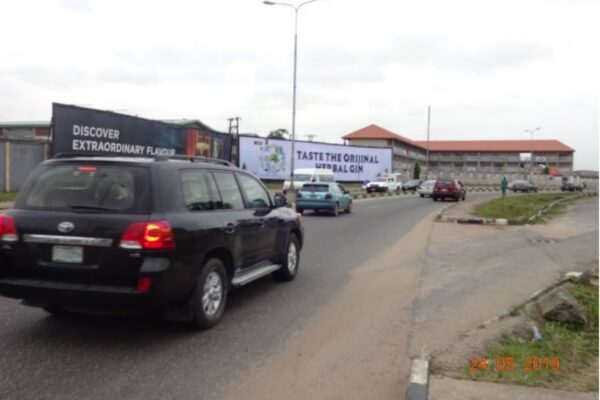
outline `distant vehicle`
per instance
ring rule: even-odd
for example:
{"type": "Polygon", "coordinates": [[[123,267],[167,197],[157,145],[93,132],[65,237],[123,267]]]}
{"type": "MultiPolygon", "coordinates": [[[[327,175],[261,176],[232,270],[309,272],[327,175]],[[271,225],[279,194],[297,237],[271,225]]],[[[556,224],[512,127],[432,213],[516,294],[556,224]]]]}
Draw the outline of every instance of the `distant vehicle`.
{"type": "Polygon", "coordinates": [[[585,183],[583,184],[579,184],[572,182],[564,182],[561,187],[561,191],[565,192],[566,191],[572,192],[579,191],[583,191],[587,185],[585,183]]]}
{"type": "Polygon", "coordinates": [[[376,192],[399,192],[402,188],[401,178],[401,174],[386,174],[378,177],[374,180],[370,182],[364,187],[367,193],[376,192]]]}
{"type": "MultiPolygon", "coordinates": [[[[297,190],[301,188],[305,183],[334,182],[335,182],[335,178],[333,172],[327,169],[307,168],[297,169],[294,172],[294,188],[297,190]]],[[[290,188],[290,179],[284,181],[282,190],[285,195],[290,188]]]]}
{"type": "Polygon", "coordinates": [[[520,192],[527,193],[532,192],[536,193],[538,192],[538,188],[533,182],[525,180],[515,180],[509,184],[510,190],[511,190],[516,193],[516,192],[520,192]]]}
{"type": "Polygon", "coordinates": [[[441,199],[449,198],[453,199],[458,202],[460,200],[466,200],[466,190],[463,183],[457,180],[453,179],[440,179],[436,181],[434,187],[432,197],[434,201],[441,199]]]}
{"type": "Polygon", "coordinates": [[[166,318],[186,321],[198,329],[209,328],[219,322],[225,308],[229,290],[270,274],[279,280],[290,281],[297,275],[304,233],[296,212],[286,206],[285,197],[280,193],[272,197],[258,178],[223,161],[201,157],[170,157],[142,158],[75,156],[62,155],[43,162],[32,171],[21,191],[13,208],[0,216],[0,295],[20,299],[27,305],[41,307],[51,314],[60,315],[76,312],[160,311],[166,318]]]}
{"type": "Polygon", "coordinates": [[[303,185],[298,193],[296,203],[296,209],[298,213],[303,214],[305,210],[322,211],[328,211],[335,217],[342,211],[350,214],[352,210],[352,196],[340,185],[336,183],[308,183],[303,185]]]}
{"type": "Polygon", "coordinates": [[[419,193],[420,197],[424,197],[429,196],[430,198],[433,194],[433,190],[435,185],[436,180],[427,180],[422,183],[417,190],[418,194],[419,193]]]}
{"type": "Polygon", "coordinates": [[[423,181],[422,180],[414,179],[416,180],[412,180],[408,181],[402,185],[402,189],[403,191],[407,191],[409,190],[414,192],[415,191],[416,191],[423,181]]]}

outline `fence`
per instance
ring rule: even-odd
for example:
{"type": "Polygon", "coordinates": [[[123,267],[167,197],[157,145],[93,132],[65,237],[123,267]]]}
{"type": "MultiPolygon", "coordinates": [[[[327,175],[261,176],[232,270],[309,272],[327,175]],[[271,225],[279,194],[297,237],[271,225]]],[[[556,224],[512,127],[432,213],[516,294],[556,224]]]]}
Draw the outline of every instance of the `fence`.
{"type": "Polygon", "coordinates": [[[47,157],[49,149],[47,143],[43,143],[23,140],[0,140],[0,192],[9,191],[19,191],[30,171],[47,157]]]}

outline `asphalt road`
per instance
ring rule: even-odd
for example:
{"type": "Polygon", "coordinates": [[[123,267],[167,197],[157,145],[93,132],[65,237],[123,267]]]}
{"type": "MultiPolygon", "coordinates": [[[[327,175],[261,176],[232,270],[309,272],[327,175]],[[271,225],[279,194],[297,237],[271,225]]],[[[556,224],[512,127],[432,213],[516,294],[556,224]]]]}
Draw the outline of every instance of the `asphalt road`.
{"type": "Polygon", "coordinates": [[[38,309],[21,306],[17,301],[0,298],[0,399],[169,399],[219,399],[241,379],[252,374],[252,369],[278,350],[286,339],[346,284],[351,271],[376,254],[393,245],[423,217],[446,204],[416,197],[389,197],[355,202],[353,213],[335,218],[323,215],[307,215],[302,219],[306,229],[306,242],[301,257],[301,269],[297,279],[289,283],[275,283],[269,277],[231,293],[224,320],[212,330],[193,334],[177,324],[163,322],[152,317],[97,317],[83,316],[62,320],[51,317],[38,309]]]}

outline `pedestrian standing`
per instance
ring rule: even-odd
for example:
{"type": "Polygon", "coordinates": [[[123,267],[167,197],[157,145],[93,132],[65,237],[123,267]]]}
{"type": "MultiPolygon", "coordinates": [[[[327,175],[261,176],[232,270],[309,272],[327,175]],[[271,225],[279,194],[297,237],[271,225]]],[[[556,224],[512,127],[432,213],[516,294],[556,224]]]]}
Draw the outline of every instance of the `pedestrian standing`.
{"type": "Polygon", "coordinates": [[[500,189],[501,187],[502,197],[503,199],[506,195],[506,191],[508,187],[508,183],[506,177],[507,176],[504,176],[501,182],[500,189]]]}

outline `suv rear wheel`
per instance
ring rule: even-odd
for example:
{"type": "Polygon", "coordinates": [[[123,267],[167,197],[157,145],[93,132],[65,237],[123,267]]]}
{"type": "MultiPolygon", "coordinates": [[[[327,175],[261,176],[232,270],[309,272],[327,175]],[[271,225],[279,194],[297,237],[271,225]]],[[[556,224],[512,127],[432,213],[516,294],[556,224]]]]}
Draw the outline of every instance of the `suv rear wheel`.
{"type": "Polygon", "coordinates": [[[197,279],[196,288],[191,299],[194,315],[192,323],[192,327],[199,330],[211,328],[218,323],[222,316],[224,311],[227,298],[228,281],[226,271],[222,261],[216,258],[207,261],[204,265],[197,279]]]}
{"type": "Polygon", "coordinates": [[[294,279],[297,273],[299,265],[300,257],[300,247],[298,239],[295,234],[290,234],[287,245],[286,250],[281,268],[273,273],[274,278],[279,281],[290,281],[294,279]]]}

